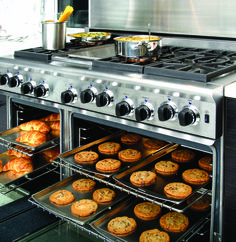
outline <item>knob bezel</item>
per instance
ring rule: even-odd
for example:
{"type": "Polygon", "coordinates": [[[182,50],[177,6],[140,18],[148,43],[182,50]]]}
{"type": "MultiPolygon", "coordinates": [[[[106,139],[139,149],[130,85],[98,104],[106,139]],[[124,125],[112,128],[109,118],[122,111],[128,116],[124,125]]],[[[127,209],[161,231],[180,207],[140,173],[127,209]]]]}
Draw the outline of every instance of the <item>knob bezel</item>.
{"type": "MultiPolygon", "coordinates": [[[[167,121],[173,121],[177,119],[178,117],[178,108],[176,104],[174,102],[170,101],[166,101],[162,103],[161,102],[160,107],[159,105],[157,112],[161,106],[165,105],[169,105],[172,109],[173,110],[172,115],[168,120],[164,120],[167,121]]],[[[161,122],[163,122],[162,120],[161,122]]]]}
{"type": "Polygon", "coordinates": [[[179,113],[180,113],[184,110],[187,109],[193,112],[194,116],[194,118],[191,124],[185,125],[188,126],[196,126],[200,121],[200,114],[197,108],[198,107],[193,106],[185,105],[187,106],[183,106],[179,113]]]}
{"type": "Polygon", "coordinates": [[[134,109],[135,111],[134,107],[134,103],[131,99],[127,98],[125,98],[123,99],[116,104],[116,105],[122,102],[126,102],[128,105],[130,109],[129,113],[122,116],[132,116],[134,113],[134,109]]]}
{"type": "Polygon", "coordinates": [[[10,78],[9,78],[8,82],[8,86],[11,88],[15,87],[19,87],[23,81],[23,76],[21,74],[17,74],[15,75],[10,78]],[[13,78],[15,78],[16,82],[16,85],[12,86],[11,85],[10,83],[13,78]]]}
{"type": "Polygon", "coordinates": [[[45,97],[49,96],[49,90],[50,92],[49,85],[46,83],[42,83],[37,86],[35,86],[34,91],[35,92],[35,88],[36,89],[41,86],[43,86],[45,88],[45,92],[44,95],[39,96],[35,95],[35,94],[34,92],[34,96],[37,97],[45,97]]]}
{"type": "MultiPolygon", "coordinates": [[[[67,102],[70,103],[76,103],[78,99],[78,94],[77,90],[73,88],[70,88],[65,91],[66,92],[70,91],[71,92],[73,97],[73,101],[67,102]]],[[[64,104],[66,104],[65,102],[64,104]]]]}
{"type": "Polygon", "coordinates": [[[155,110],[153,106],[150,102],[143,102],[137,107],[136,108],[136,109],[142,106],[145,106],[149,109],[150,113],[149,117],[144,120],[141,121],[149,120],[153,120],[155,115],[155,113],[154,115],[155,110]]]}

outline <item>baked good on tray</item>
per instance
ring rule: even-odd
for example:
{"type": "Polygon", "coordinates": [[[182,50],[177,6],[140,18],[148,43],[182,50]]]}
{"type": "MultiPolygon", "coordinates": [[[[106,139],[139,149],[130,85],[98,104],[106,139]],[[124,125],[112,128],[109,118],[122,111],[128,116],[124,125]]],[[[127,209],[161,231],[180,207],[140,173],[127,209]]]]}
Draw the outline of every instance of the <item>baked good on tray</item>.
{"type": "Polygon", "coordinates": [[[21,175],[23,175],[33,171],[34,170],[33,165],[31,160],[23,157],[19,157],[12,159],[6,163],[3,167],[3,171],[12,171],[14,173],[19,173],[20,171],[21,175]]]}
{"type": "Polygon", "coordinates": [[[1,159],[0,161],[0,172],[4,171],[3,170],[3,163],[1,159]]]}
{"type": "Polygon", "coordinates": [[[121,166],[121,164],[120,160],[109,158],[105,159],[104,159],[97,162],[95,168],[96,166],[96,170],[102,172],[106,173],[110,173],[115,172],[119,170],[121,166]]]}
{"type": "Polygon", "coordinates": [[[50,131],[50,127],[43,121],[39,120],[32,120],[28,122],[26,122],[18,126],[21,130],[30,131],[39,131],[43,133],[48,133],[50,131]]]}
{"type": "Polygon", "coordinates": [[[25,131],[18,137],[17,137],[15,141],[22,143],[27,143],[31,146],[34,147],[40,145],[48,140],[46,134],[43,133],[38,131],[25,131]]]}
{"type": "Polygon", "coordinates": [[[60,121],[50,121],[52,122],[48,122],[48,124],[50,128],[50,129],[55,130],[60,130],[60,121]]]}
{"type": "Polygon", "coordinates": [[[109,232],[116,235],[127,235],[135,231],[137,225],[136,221],[132,218],[125,216],[121,216],[123,217],[117,217],[109,221],[108,225],[107,226],[109,232]]]}
{"type": "Polygon", "coordinates": [[[72,183],[72,186],[75,191],[84,192],[90,191],[93,190],[96,184],[97,183],[93,180],[88,178],[82,178],[77,180],[72,183]]]}
{"type": "Polygon", "coordinates": [[[29,159],[31,159],[31,156],[25,155],[27,154],[22,153],[19,151],[12,149],[11,149],[7,151],[7,155],[11,156],[22,157],[29,159]]]}
{"type": "Polygon", "coordinates": [[[43,151],[43,153],[50,162],[54,159],[57,158],[60,153],[60,148],[61,147],[57,146],[55,147],[54,147],[50,149],[43,151]]]}
{"type": "Polygon", "coordinates": [[[166,232],[162,231],[161,231],[158,229],[150,229],[152,230],[147,230],[143,232],[142,233],[140,237],[139,238],[139,242],[168,242],[170,241],[170,237],[169,236],[166,232]]]}
{"type": "Polygon", "coordinates": [[[180,163],[184,163],[193,161],[195,157],[195,153],[193,151],[186,149],[178,149],[180,150],[176,150],[171,153],[171,156],[173,160],[180,163]]]}
{"type": "Polygon", "coordinates": [[[133,145],[139,143],[142,139],[141,135],[132,133],[126,133],[128,134],[124,134],[121,138],[121,142],[128,145],[133,145]]]}
{"type": "Polygon", "coordinates": [[[118,152],[118,156],[121,161],[128,162],[134,162],[140,160],[142,156],[141,152],[135,149],[124,149],[126,150],[122,150],[118,152]]]}
{"type": "Polygon", "coordinates": [[[143,203],[138,203],[134,208],[134,212],[137,217],[143,220],[151,220],[157,218],[161,211],[161,209],[160,205],[149,202],[141,202],[143,203]]]}
{"type": "Polygon", "coordinates": [[[190,184],[197,185],[202,185],[208,182],[210,178],[209,174],[205,171],[200,169],[194,168],[196,169],[190,169],[186,170],[182,173],[182,177],[184,181],[190,184]]]}
{"type": "Polygon", "coordinates": [[[149,150],[155,149],[159,149],[167,144],[166,143],[166,142],[162,140],[158,139],[150,138],[149,139],[145,139],[143,143],[144,147],[149,150]]]}
{"type": "Polygon", "coordinates": [[[99,156],[96,152],[92,151],[82,151],[78,153],[77,152],[74,156],[74,160],[78,163],[85,164],[93,164],[98,160],[99,156]]]}
{"type": "Polygon", "coordinates": [[[116,195],[115,193],[112,189],[108,188],[102,188],[95,190],[93,193],[93,198],[96,202],[101,203],[111,202],[115,197],[116,195]]]}
{"type": "Polygon", "coordinates": [[[177,163],[167,160],[163,160],[165,161],[160,161],[155,164],[155,171],[160,174],[165,175],[172,175],[177,173],[179,169],[179,165],[177,163]]]}
{"type": "Polygon", "coordinates": [[[74,202],[71,207],[71,212],[76,215],[81,217],[85,217],[88,216],[97,211],[98,207],[98,203],[90,199],[81,199],[81,200],[74,202]]]}
{"type": "Polygon", "coordinates": [[[100,144],[98,147],[98,151],[103,154],[113,155],[114,154],[118,153],[118,152],[121,148],[120,144],[115,142],[107,142],[100,144]]]}
{"type": "Polygon", "coordinates": [[[60,119],[60,114],[58,113],[53,113],[51,114],[46,117],[40,120],[49,121],[59,121],[60,119]]]}
{"type": "Polygon", "coordinates": [[[135,171],[137,172],[133,172],[130,177],[130,181],[133,185],[138,186],[148,186],[154,184],[156,181],[156,174],[154,172],[150,171],[135,171]]]}
{"type": "Polygon", "coordinates": [[[207,171],[211,172],[212,170],[212,156],[210,155],[208,156],[206,156],[202,158],[198,161],[199,167],[207,171]]]}
{"type": "Polygon", "coordinates": [[[178,182],[173,182],[168,184],[164,187],[164,192],[167,197],[175,199],[183,199],[187,197],[192,193],[192,187],[184,183],[178,182]]]}
{"type": "MultiPolygon", "coordinates": [[[[192,204],[190,208],[193,210],[198,211],[205,211],[209,209],[210,208],[211,198],[209,195],[206,195],[204,196],[194,203],[192,204]]],[[[197,194],[194,194],[190,197],[187,199],[187,204],[191,204],[193,202],[203,194],[195,193],[197,194]]]]}
{"type": "Polygon", "coordinates": [[[70,203],[74,201],[75,200],[75,196],[74,195],[71,191],[67,190],[59,190],[50,195],[49,200],[53,203],[57,204],[58,205],[65,205],[70,203]]]}
{"type": "Polygon", "coordinates": [[[170,212],[164,215],[160,218],[160,225],[165,231],[174,232],[181,232],[186,230],[189,225],[189,221],[188,217],[181,213],[175,212],[170,212]]]}

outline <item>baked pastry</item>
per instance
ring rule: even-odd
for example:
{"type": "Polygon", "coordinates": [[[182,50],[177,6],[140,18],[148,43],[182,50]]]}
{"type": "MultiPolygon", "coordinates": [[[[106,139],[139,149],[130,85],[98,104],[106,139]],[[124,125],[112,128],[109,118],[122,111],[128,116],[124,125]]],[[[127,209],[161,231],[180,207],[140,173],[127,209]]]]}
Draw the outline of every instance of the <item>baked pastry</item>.
{"type": "Polygon", "coordinates": [[[138,186],[148,186],[154,184],[156,181],[156,174],[154,172],[150,171],[136,171],[138,172],[133,172],[130,177],[130,181],[133,185],[138,186]]]}
{"type": "Polygon", "coordinates": [[[96,166],[96,170],[102,172],[107,173],[111,173],[119,170],[121,166],[121,164],[120,160],[109,158],[105,159],[104,159],[97,162],[95,168],[96,166]]]}
{"type": "Polygon", "coordinates": [[[139,242],[168,242],[170,241],[170,237],[169,236],[166,232],[162,231],[161,231],[158,229],[150,229],[152,230],[147,230],[143,232],[142,233],[139,239],[139,242]]]}
{"type": "Polygon", "coordinates": [[[140,160],[142,156],[141,152],[137,150],[133,149],[124,149],[126,150],[122,150],[118,152],[118,156],[121,161],[128,162],[134,162],[140,160]]]}
{"type": "Polygon", "coordinates": [[[143,220],[151,220],[157,218],[161,211],[161,209],[160,205],[149,202],[141,202],[143,203],[139,203],[135,206],[134,211],[135,215],[139,218],[143,220]]]}
{"type": "Polygon", "coordinates": [[[71,191],[67,190],[59,190],[50,195],[49,200],[53,203],[57,204],[58,205],[65,205],[70,203],[74,201],[75,200],[75,196],[74,195],[71,191]]]}
{"type": "Polygon", "coordinates": [[[165,175],[171,175],[176,174],[179,169],[179,165],[178,164],[171,161],[167,161],[169,160],[165,161],[160,161],[155,164],[155,171],[160,174],[165,175]]]}
{"type": "Polygon", "coordinates": [[[15,173],[21,172],[22,174],[26,174],[33,171],[33,165],[31,160],[22,157],[18,157],[13,159],[12,159],[4,165],[2,170],[5,171],[9,171],[9,170],[15,173]]]}
{"type": "Polygon", "coordinates": [[[176,150],[171,153],[171,156],[174,161],[181,163],[191,162],[195,157],[195,153],[193,151],[186,149],[179,149],[181,150],[176,150]]]}
{"type": "Polygon", "coordinates": [[[98,203],[90,199],[81,199],[81,200],[74,202],[71,207],[71,212],[76,215],[81,217],[85,217],[90,215],[95,212],[98,208],[98,203]]]}
{"type": "Polygon", "coordinates": [[[40,120],[49,121],[59,121],[60,119],[60,114],[58,113],[53,113],[51,114],[46,117],[40,120]]]}
{"type": "MultiPolygon", "coordinates": [[[[198,211],[205,211],[209,209],[210,208],[211,198],[209,195],[206,195],[204,196],[194,203],[192,204],[190,208],[193,210],[198,211]]],[[[202,195],[198,193],[196,193],[194,194],[190,197],[187,200],[187,204],[191,204],[193,202],[202,195]]]]}
{"type": "Polygon", "coordinates": [[[46,155],[46,156],[50,162],[56,158],[57,158],[60,153],[60,147],[58,146],[55,147],[44,151],[43,154],[46,155]]]}
{"type": "Polygon", "coordinates": [[[192,189],[191,186],[188,185],[180,182],[174,182],[167,184],[164,188],[164,192],[167,197],[177,199],[183,199],[187,197],[192,193],[192,189]]]}
{"type": "Polygon", "coordinates": [[[212,156],[210,155],[208,156],[206,156],[202,158],[198,161],[199,167],[207,171],[211,172],[212,170],[212,156]]]}
{"type": "Polygon", "coordinates": [[[202,185],[209,181],[210,177],[208,173],[205,171],[200,169],[194,168],[196,169],[190,169],[186,170],[182,173],[182,177],[184,181],[190,184],[197,185],[202,185]]]}
{"type": "Polygon", "coordinates": [[[167,144],[166,143],[166,142],[162,140],[158,139],[154,139],[150,138],[149,139],[145,139],[143,143],[144,147],[149,150],[154,149],[159,149],[167,144]]]}
{"type": "Polygon", "coordinates": [[[128,145],[132,145],[136,144],[142,140],[142,137],[140,135],[132,133],[130,133],[123,135],[121,138],[121,142],[128,145]]]}
{"type": "Polygon", "coordinates": [[[117,217],[109,221],[108,225],[107,226],[109,232],[116,235],[127,235],[135,231],[137,225],[136,221],[132,218],[125,216],[121,216],[123,217],[117,217]]]}
{"type": "Polygon", "coordinates": [[[17,138],[16,139],[15,141],[22,143],[27,143],[34,147],[39,145],[47,141],[47,137],[46,134],[43,133],[38,131],[25,131],[24,133],[17,138]]]}
{"type": "Polygon", "coordinates": [[[112,189],[108,188],[102,188],[95,190],[93,193],[93,198],[96,202],[101,203],[110,202],[114,199],[116,195],[114,191],[112,189]]]}
{"type": "Polygon", "coordinates": [[[82,151],[78,153],[77,152],[74,156],[74,160],[78,163],[85,164],[93,164],[98,160],[99,156],[96,152],[92,151],[82,151]]]}
{"type": "Polygon", "coordinates": [[[39,131],[43,133],[48,133],[50,131],[50,127],[43,121],[39,120],[33,120],[28,122],[27,122],[20,125],[19,126],[20,129],[26,131],[39,131]]]}
{"type": "Polygon", "coordinates": [[[11,156],[22,157],[29,159],[31,159],[31,156],[25,155],[27,154],[22,153],[19,151],[12,149],[11,149],[7,151],[7,155],[11,156]]]}
{"type": "Polygon", "coordinates": [[[103,154],[108,154],[110,155],[118,153],[118,152],[121,148],[120,144],[115,142],[107,142],[100,144],[98,147],[98,151],[103,154]]]}
{"type": "Polygon", "coordinates": [[[165,230],[171,232],[181,232],[186,230],[189,225],[189,219],[184,214],[176,212],[170,212],[164,215],[160,218],[160,226],[165,230]]]}
{"type": "Polygon", "coordinates": [[[1,159],[0,161],[0,172],[4,171],[3,170],[3,163],[1,159]]]}
{"type": "Polygon", "coordinates": [[[60,130],[60,121],[51,121],[53,122],[48,122],[48,124],[50,128],[50,129],[55,130],[60,130]]]}
{"type": "Polygon", "coordinates": [[[84,192],[91,191],[95,187],[96,183],[94,180],[86,178],[82,178],[77,180],[72,183],[72,186],[75,191],[84,192]]]}

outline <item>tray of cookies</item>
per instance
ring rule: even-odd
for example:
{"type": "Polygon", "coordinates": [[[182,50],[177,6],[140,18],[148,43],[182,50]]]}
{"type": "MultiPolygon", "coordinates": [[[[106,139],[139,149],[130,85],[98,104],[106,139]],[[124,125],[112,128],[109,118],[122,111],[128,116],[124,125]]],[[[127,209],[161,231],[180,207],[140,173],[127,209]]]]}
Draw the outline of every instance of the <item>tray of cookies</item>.
{"type": "Polygon", "coordinates": [[[179,146],[172,146],[169,150],[169,152],[160,157],[157,153],[143,161],[127,170],[113,176],[114,179],[121,184],[133,190],[139,194],[144,194],[144,195],[152,198],[159,199],[164,202],[170,202],[175,204],[179,204],[186,200],[204,186],[207,186],[211,181],[211,175],[208,168],[202,169],[199,163],[203,158],[207,157],[208,162],[210,154],[199,151],[193,150],[179,146]]]}
{"type": "Polygon", "coordinates": [[[136,242],[137,241],[154,241],[154,238],[161,238],[161,241],[183,241],[183,238],[186,237],[187,233],[200,224],[209,216],[209,211],[198,212],[191,210],[184,213],[173,212],[156,204],[132,197],[117,205],[105,214],[90,223],[91,227],[104,236],[110,241],[136,242]]]}
{"type": "Polygon", "coordinates": [[[111,178],[116,173],[126,169],[139,162],[140,162],[149,156],[168,147],[170,144],[164,141],[156,139],[149,139],[137,134],[131,133],[126,133],[121,131],[114,134],[108,136],[84,146],[76,148],[60,155],[59,157],[66,163],[71,165],[78,169],[80,169],[91,173],[100,175],[107,178],[111,178]]]}
{"type": "Polygon", "coordinates": [[[104,184],[95,181],[82,175],[76,174],[59,182],[37,193],[32,195],[32,199],[46,210],[51,213],[62,218],[80,225],[84,225],[93,219],[106,210],[111,208],[114,205],[119,202],[127,196],[127,194],[119,190],[114,188],[110,188],[104,184]]]}

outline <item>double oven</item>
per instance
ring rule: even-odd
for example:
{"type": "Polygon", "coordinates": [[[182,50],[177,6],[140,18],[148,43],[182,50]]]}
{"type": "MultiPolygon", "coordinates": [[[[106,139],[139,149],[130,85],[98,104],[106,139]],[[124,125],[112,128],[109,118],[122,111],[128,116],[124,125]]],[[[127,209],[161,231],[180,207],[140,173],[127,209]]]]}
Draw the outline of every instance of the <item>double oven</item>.
{"type": "MultiPolygon", "coordinates": [[[[44,239],[59,241],[137,241],[141,230],[161,227],[157,221],[139,223],[139,228],[133,235],[119,237],[109,234],[106,229],[107,218],[121,214],[131,214],[133,204],[138,201],[149,201],[160,205],[163,213],[174,211],[182,213],[189,217],[190,225],[186,231],[179,233],[169,233],[172,241],[233,241],[235,207],[234,202],[236,198],[234,180],[235,168],[234,161],[234,133],[235,101],[233,97],[225,97],[225,90],[234,83],[236,66],[236,47],[233,41],[219,39],[216,46],[215,39],[209,38],[169,36],[163,34],[161,54],[152,59],[144,58],[120,58],[116,56],[113,38],[121,34],[110,29],[112,38],[102,43],[80,43],[73,40],[67,43],[65,50],[51,51],[44,50],[40,47],[14,51],[14,56],[0,58],[0,91],[2,107],[0,142],[3,154],[9,149],[20,149],[16,144],[4,136],[20,124],[35,119],[40,119],[54,113],[60,113],[60,134],[45,146],[36,149],[20,148],[21,152],[39,157],[35,162],[35,168],[33,172],[18,178],[7,178],[0,174],[1,185],[0,189],[1,203],[0,235],[5,234],[6,241],[36,241],[44,239]],[[202,212],[193,211],[185,199],[177,201],[166,198],[160,188],[169,181],[181,181],[181,174],[168,178],[160,176],[153,189],[134,188],[127,179],[131,172],[140,169],[149,169],[158,160],[171,159],[171,152],[182,148],[191,149],[196,155],[196,159],[189,168],[198,167],[198,160],[205,156],[212,155],[212,169],[210,182],[202,186],[193,187],[193,191],[202,197],[211,196],[210,210],[202,212]],[[93,149],[98,144],[108,140],[120,141],[121,135],[128,132],[139,134],[143,139],[152,138],[164,140],[167,144],[163,148],[149,153],[144,150],[144,157],[141,162],[123,167],[122,171],[112,174],[101,174],[93,168],[78,166],[71,157],[78,151],[93,149]],[[106,206],[95,216],[86,220],[74,217],[65,209],[56,208],[46,200],[49,193],[58,187],[65,186],[78,177],[87,177],[96,181],[99,186],[108,186],[117,192],[116,203],[106,206]],[[60,153],[52,162],[44,161],[42,154],[45,150],[59,146],[60,153]]],[[[89,12],[98,18],[100,13],[96,15],[92,8],[89,12]]],[[[132,34],[124,31],[122,34],[132,34]]]]}

